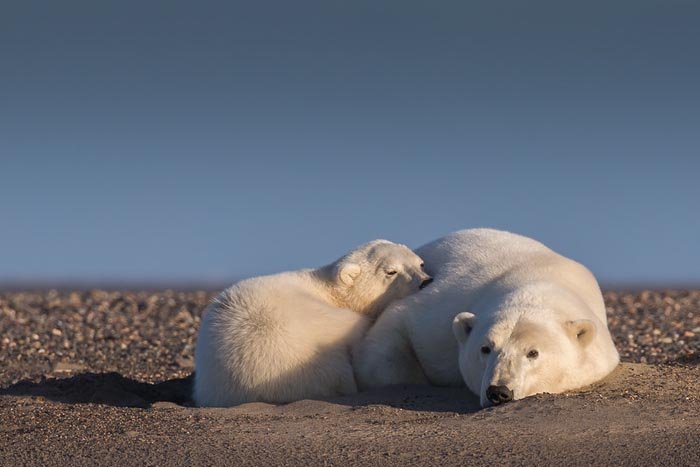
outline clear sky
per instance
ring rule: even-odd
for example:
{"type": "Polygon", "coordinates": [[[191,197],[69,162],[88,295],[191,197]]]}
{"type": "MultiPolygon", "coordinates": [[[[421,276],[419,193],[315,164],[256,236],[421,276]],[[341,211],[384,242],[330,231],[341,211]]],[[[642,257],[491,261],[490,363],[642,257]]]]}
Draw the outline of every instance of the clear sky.
{"type": "Polygon", "coordinates": [[[243,276],[328,263],[354,246],[379,236],[415,247],[458,228],[491,226],[529,235],[589,266],[603,282],[700,283],[700,3],[688,0],[559,2],[369,1],[146,2],[70,1],[4,3],[0,17],[0,283],[36,281],[224,282],[243,276]]]}

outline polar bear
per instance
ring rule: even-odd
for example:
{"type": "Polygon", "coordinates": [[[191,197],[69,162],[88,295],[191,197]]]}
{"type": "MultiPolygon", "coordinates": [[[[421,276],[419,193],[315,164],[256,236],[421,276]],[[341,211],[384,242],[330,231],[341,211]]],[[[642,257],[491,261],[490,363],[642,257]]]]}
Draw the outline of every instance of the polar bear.
{"type": "Polygon", "coordinates": [[[375,240],[359,247],[333,263],[323,267],[282,273],[244,280],[226,290],[205,310],[196,348],[193,399],[198,406],[231,406],[253,401],[284,403],[306,398],[318,398],[357,392],[350,355],[351,344],[360,338],[379,313],[391,302],[416,292],[432,280],[423,270],[423,260],[407,247],[384,240],[375,240]]]}
{"type": "Polygon", "coordinates": [[[593,275],[583,266],[554,252],[537,241],[511,233],[489,229],[472,229],[455,232],[415,250],[426,261],[426,271],[434,277],[434,283],[429,287],[388,307],[353,351],[358,385],[364,388],[400,383],[431,383],[437,385],[465,385],[478,396],[483,407],[544,392],[557,393],[587,385],[601,379],[613,370],[620,360],[607,327],[605,306],[599,287],[593,275]]]}

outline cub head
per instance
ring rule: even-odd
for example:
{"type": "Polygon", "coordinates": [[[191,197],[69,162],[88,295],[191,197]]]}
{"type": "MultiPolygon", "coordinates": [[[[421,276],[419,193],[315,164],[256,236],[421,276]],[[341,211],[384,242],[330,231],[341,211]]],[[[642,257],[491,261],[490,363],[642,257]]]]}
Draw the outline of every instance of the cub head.
{"type": "Polygon", "coordinates": [[[578,386],[586,357],[586,350],[597,333],[595,322],[587,319],[560,322],[554,321],[543,322],[522,318],[513,324],[480,322],[479,318],[468,312],[462,312],[453,319],[453,331],[459,345],[459,367],[465,382],[471,391],[480,396],[481,406],[485,407],[523,398],[538,393],[558,393],[578,386]]]}
{"type": "Polygon", "coordinates": [[[433,279],[425,272],[422,259],[406,246],[383,240],[376,240],[358,247],[332,265],[336,288],[342,291],[341,295],[349,308],[367,315],[373,316],[379,313],[391,302],[405,297],[428,285],[433,279]]]}

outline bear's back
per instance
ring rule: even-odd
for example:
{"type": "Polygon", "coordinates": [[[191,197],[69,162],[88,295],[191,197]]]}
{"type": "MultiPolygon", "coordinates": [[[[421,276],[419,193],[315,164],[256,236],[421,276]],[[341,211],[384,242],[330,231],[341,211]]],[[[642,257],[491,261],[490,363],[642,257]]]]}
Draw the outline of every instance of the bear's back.
{"type": "Polygon", "coordinates": [[[415,251],[425,260],[426,265],[436,267],[435,271],[427,270],[435,278],[435,282],[445,287],[456,286],[462,295],[468,297],[474,293],[481,297],[488,286],[491,293],[501,294],[507,290],[519,289],[530,283],[543,281],[561,286],[583,299],[598,318],[605,323],[605,310],[598,284],[593,274],[581,264],[557,253],[536,240],[509,232],[492,229],[479,228],[456,231],[421,247],[415,251]]]}
{"type": "Polygon", "coordinates": [[[541,243],[529,238],[508,232],[491,229],[480,228],[462,230],[455,232],[422,246],[415,251],[423,258],[429,268],[435,264],[435,271],[428,270],[428,274],[434,274],[436,280],[445,279],[452,281],[461,281],[467,277],[472,287],[476,288],[523,264],[532,263],[535,258],[550,258],[559,256],[541,243]]]}

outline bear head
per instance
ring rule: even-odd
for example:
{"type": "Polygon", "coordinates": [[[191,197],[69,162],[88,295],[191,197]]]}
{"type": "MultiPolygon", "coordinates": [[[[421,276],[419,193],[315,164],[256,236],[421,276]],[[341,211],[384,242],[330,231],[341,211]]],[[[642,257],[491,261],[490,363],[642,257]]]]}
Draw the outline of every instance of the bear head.
{"type": "Polygon", "coordinates": [[[587,350],[597,333],[596,323],[590,319],[560,320],[551,317],[557,314],[519,313],[517,319],[492,322],[486,319],[481,319],[469,312],[461,312],[453,320],[453,330],[459,346],[459,367],[466,384],[473,393],[479,396],[482,407],[498,404],[540,393],[558,393],[578,386],[581,378],[580,373],[586,371],[587,350]],[[549,316],[549,319],[537,319],[542,316],[549,316]]]}
{"type": "Polygon", "coordinates": [[[433,279],[425,272],[422,259],[406,246],[383,240],[375,240],[353,250],[332,265],[335,287],[339,292],[346,307],[370,316],[375,316],[391,302],[405,297],[428,285],[433,279]]]}

